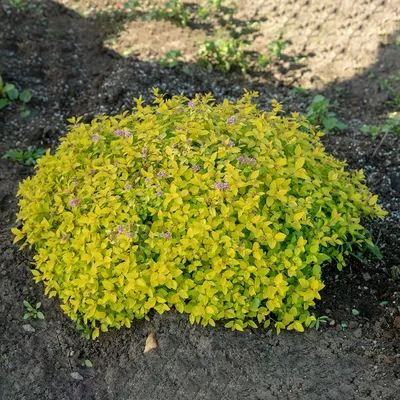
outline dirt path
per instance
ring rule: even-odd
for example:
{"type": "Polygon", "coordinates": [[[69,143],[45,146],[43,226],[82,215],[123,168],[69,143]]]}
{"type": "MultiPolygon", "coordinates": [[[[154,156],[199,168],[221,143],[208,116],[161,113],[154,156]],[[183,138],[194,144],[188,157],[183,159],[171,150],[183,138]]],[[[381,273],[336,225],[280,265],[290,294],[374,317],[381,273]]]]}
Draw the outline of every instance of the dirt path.
{"type": "MultiPolygon", "coordinates": [[[[82,339],[72,323],[61,311],[56,300],[44,298],[42,286],[34,284],[29,270],[31,255],[12,244],[10,229],[14,224],[17,202],[15,195],[20,181],[34,172],[31,168],[0,159],[0,399],[50,400],[207,399],[275,399],[396,399],[400,390],[400,280],[393,280],[392,268],[400,264],[400,136],[389,135],[375,157],[371,157],[377,143],[358,131],[362,124],[378,124],[391,109],[385,102],[390,99],[379,83],[385,79],[393,79],[400,70],[400,46],[396,45],[400,27],[395,23],[400,7],[396,1],[358,1],[351,9],[346,0],[335,6],[328,0],[295,2],[287,0],[277,7],[272,1],[242,1],[237,14],[238,19],[260,19],[259,35],[253,42],[254,49],[260,51],[281,33],[292,42],[285,53],[289,57],[308,55],[309,62],[304,68],[292,69],[288,60],[272,66],[269,74],[244,76],[207,71],[193,63],[193,42],[211,33],[206,30],[174,27],[168,22],[123,22],[126,30],[120,30],[118,18],[84,16],[56,2],[32,0],[23,13],[0,5],[0,72],[3,78],[33,92],[29,118],[21,120],[17,109],[0,111],[0,151],[30,145],[54,148],[65,133],[67,116],[82,114],[87,121],[100,112],[115,113],[131,107],[133,98],[141,93],[150,100],[149,89],[154,86],[171,95],[183,91],[189,96],[197,92],[213,92],[217,99],[240,97],[243,87],[260,91],[260,107],[268,108],[272,97],[282,101],[286,109],[304,111],[315,94],[320,93],[339,102],[337,114],[349,126],[344,132],[326,137],[323,141],[330,152],[348,161],[350,168],[365,168],[371,190],[379,194],[382,204],[390,213],[384,221],[370,224],[369,228],[381,247],[383,260],[351,260],[349,268],[339,274],[335,268],[327,268],[324,273],[326,289],[315,313],[329,316],[329,324],[318,331],[309,331],[303,334],[283,333],[279,336],[261,329],[238,333],[221,328],[205,328],[190,325],[185,317],[173,312],[153,317],[150,322],[136,321],[130,330],[111,331],[92,343],[82,339]],[[151,57],[162,58],[173,40],[186,51],[184,63],[191,71],[190,75],[183,73],[182,66],[171,70],[151,61],[151,57]],[[29,322],[31,328],[24,327],[24,299],[34,303],[41,301],[46,320],[29,322]],[[157,350],[143,355],[145,339],[152,330],[156,333],[159,346],[157,350]],[[312,90],[308,97],[295,96],[291,91],[291,84],[303,84],[312,90]],[[92,360],[93,368],[84,367],[84,359],[92,360]],[[118,39],[115,45],[103,44],[114,37],[118,39]],[[133,53],[126,57],[120,55],[135,46],[133,53]],[[360,312],[359,316],[352,315],[352,308],[360,312]],[[168,37],[163,36],[168,27],[168,37]]],[[[74,2],[64,1],[69,7],[74,2]]]]}

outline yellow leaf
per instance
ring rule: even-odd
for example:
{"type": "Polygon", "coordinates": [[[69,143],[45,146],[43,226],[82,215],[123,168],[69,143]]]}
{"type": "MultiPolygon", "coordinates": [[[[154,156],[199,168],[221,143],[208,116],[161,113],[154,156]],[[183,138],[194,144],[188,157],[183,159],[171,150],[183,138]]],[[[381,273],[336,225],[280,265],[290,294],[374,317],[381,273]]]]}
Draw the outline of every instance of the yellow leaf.
{"type": "Polygon", "coordinates": [[[103,280],[105,281],[102,281],[103,286],[108,290],[113,290],[114,286],[113,283],[109,282],[111,281],[103,280]]]}
{"type": "Polygon", "coordinates": [[[274,279],[274,284],[278,286],[283,282],[283,277],[282,273],[279,273],[274,279]]]}
{"type": "Polygon", "coordinates": [[[378,195],[374,195],[374,197],[373,195],[369,201],[369,205],[374,206],[376,203],[378,199],[378,195]]]}
{"type": "Polygon", "coordinates": [[[309,287],[309,283],[306,279],[302,278],[301,278],[298,280],[302,288],[307,288],[309,287]]]}
{"type": "Polygon", "coordinates": [[[275,161],[276,165],[280,166],[284,166],[286,163],[286,158],[279,158],[275,161]]]}
{"type": "Polygon", "coordinates": [[[95,328],[92,333],[92,340],[95,340],[99,335],[99,328],[95,328]]]}
{"type": "Polygon", "coordinates": [[[306,214],[304,213],[306,212],[303,211],[299,212],[295,214],[293,219],[295,220],[293,221],[298,221],[303,218],[303,216],[306,214]]]}
{"type": "Polygon", "coordinates": [[[281,242],[285,240],[286,236],[287,235],[281,232],[279,233],[277,233],[274,238],[277,242],[281,242]]]}
{"type": "Polygon", "coordinates": [[[297,159],[295,163],[295,169],[298,170],[303,167],[305,160],[305,158],[303,157],[301,157],[297,159]]]}
{"type": "Polygon", "coordinates": [[[257,171],[253,171],[250,175],[250,180],[252,180],[257,179],[257,178],[259,175],[259,170],[255,170],[257,171]]]}
{"type": "Polygon", "coordinates": [[[298,321],[294,321],[293,323],[294,327],[295,330],[299,332],[304,332],[304,328],[302,324],[298,321]]]}

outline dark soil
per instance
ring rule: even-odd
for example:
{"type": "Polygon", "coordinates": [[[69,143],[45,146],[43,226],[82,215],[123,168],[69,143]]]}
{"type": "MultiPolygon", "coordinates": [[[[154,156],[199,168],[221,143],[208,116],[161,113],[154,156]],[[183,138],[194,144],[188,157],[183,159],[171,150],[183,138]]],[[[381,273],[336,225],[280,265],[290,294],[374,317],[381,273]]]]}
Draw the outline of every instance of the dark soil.
{"type": "MultiPolygon", "coordinates": [[[[99,400],[162,399],[294,399],[398,399],[400,390],[400,276],[400,210],[400,136],[388,135],[373,158],[379,139],[374,141],[358,130],[362,124],[380,124],[386,113],[396,111],[386,102],[391,96],[378,85],[384,79],[392,79],[400,70],[400,46],[395,44],[400,31],[396,21],[400,7],[397,1],[358,0],[352,9],[347,2],[315,1],[285,1],[277,7],[273,1],[242,1],[237,16],[243,20],[269,18],[259,26],[262,36],[256,37],[253,44],[255,51],[267,46],[272,35],[281,30],[292,41],[287,54],[308,54],[308,67],[292,69],[286,59],[271,66],[267,74],[240,75],[208,72],[196,64],[190,55],[175,69],[164,68],[150,58],[162,58],[169,49],[179,47],[190,53],[194,41],[203,39],[209,32],[201,29],[177,28],[168,22],[122,22],[118,17],[89,15],[85,17],[56,2],[32,0],[21,12],[8,6],[8,0],[2,0],[0,6],[0,73],[4,80],[33,92],[30,117],[21,120],[17,104],[0,112],[0,154],[11,148],[25,148],[29,145],[55,148],[66,131],[66,118],[82,114],[87,121],[100,112],[117,113],[132,107],[132,99],[142,93],[146,100],[151,100],[150,89],[156,86],[169,95],[184,92],[189,97],[198,92],[212,92],[217,99],[241,97],[243,87],[260,91],[259,105],[268,109],[271,99],[278,98],[287,110],[304,111],[317,92],[338,103],[337,116],[349,126],[346,130],[323,139],[329,152],[348,161],[349,169],[364,168],[371,191],[379,194],[380,202],[389,213],[384,221],[368,222],[368,228],[381,249],[382,259],[352,257],[342,273],[332,265],[323,272],[326,286],[315,313],[329,316],[328,324],[318,331],[310,330],[303,334],[285,332],[279,335],[262,329],[232,332],[219,325],[215,328],[191,326],[186,317],[173,312],[153,317],[150,322],[136,321],[131,328],[102,334],[96,341],[86,341],[59,308],[57,300],[44,298],[42,286],[34,284],[30,271],[31,253],[19,251],[10,230],[15,224],[18,182],[35,172],[33,168],[19,165],[9,160],[0,160],[0,399],[36,400],[91,399],[99,400]],[[34,304],[41,300],[45,321],[23,321],[25,299],[34,304]],[[159,348],[143,355],[145,339],[152,330],[156,333],[159,348]],[[296,83],[308,86],[312,93],[307,97],[294,96],[290,89],[296,83]],[[118,39],[112,50],[103,44],[114,35],[118,39]],[[124,58],[116,51],[134,47],[129,57],[124,58]],[[84,359],[92,360],[93,368],[84,367],[84,359]],[[183,66],[190,68],[190,75],[183,73],[183,66]],[[35,329],[27,332],[26,323],[35,329]],[[361,314],[353,316],[353,308],[361,314]]],[[[104,2],[93,1],[100,9],[104,2]]]]}

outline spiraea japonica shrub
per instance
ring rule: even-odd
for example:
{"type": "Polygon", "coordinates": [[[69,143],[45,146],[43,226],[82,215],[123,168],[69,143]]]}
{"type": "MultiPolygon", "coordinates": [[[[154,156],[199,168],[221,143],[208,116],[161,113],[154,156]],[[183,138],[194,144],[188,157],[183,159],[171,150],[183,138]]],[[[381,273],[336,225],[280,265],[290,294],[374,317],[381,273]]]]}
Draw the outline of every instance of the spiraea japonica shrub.
{"type": "Polygon", "coordinates": [[[272,323],[278,331],[285,328],[301,331],[315,319],[310,311],[324,286],[321,277],[321,267],[335,260],[340,270],[345,264],[345,257],[354,247],[373,246],[360,222],[361,217],[383,217],[385,213],[376,203],[377,197],[370,194],[364,184],[362,171],[346,172],[344,163],[327,154],[319,140],[321,135],[302,117],[296,114],[284,118],[279,104],[274,102],[272,112],[260,112],[250,100],[256,93],[247,93],[236,103],[215,104],[211,96],[198,96],[192,101],[178,95],[167,101],[155,90],[156,99],[153,106],[145,106],[139,98],[132,113],[124,113],[115,117],[99,116],[87,125],[73,118],[71,128],[54,155],[48,153],[38,161],[35,175],[22,183],[19,188],[21,229],[13,229],[17,241],[22,239],[36,250],[32,272],[36,282],[44,282],[46,294],[60,297],[62,309],[73,319],[91,329],[93,338],[112,327],[130,326],[135,318],[147,318],[152,309],[162,313],[173,308],[189,315],[190,322],[214,325],[216,320],[223,320],[226,327],[238,330],[272,323]]]}

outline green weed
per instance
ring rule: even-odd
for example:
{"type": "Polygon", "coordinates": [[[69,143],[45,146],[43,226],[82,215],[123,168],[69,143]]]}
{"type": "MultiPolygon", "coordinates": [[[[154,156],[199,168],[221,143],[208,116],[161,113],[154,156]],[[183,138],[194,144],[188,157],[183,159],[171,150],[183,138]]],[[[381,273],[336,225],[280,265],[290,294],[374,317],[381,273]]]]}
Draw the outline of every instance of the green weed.
{"type": "Polygon", "coordinates": [[[318,95],[314,97],[314,98],[308,109],[306,116],[307,118],[312,124],[321,126],[326,134],[336,130],[341,130],[347,127],[345,124],[337,120],[336,113],[330,110],[335,106],[329,103],[331,102],[322,95],[318,95]]]}
{"type": "Polygon", "coordinates": [[[19,103],[19,109],[21,118],[25,118],[30,115],[30,111],[26,109],[26,104],[30,102],[32,98],[32,93],[28,90],[24,90],[20,93],[14,84],[4,82],[0,75],[0,110],[1,110],[10,105],[16,102],[19,103]]]}
{"type": "Polygon", "coordinates": [[[36,160],[44,155],[46,150],[41,148],[36,148],[32,146],[29,146],[26,151],[20,150],[15,150],[13,149],[8,151],[3,155],[2,159],[11,159],[23,165],[36,165],[36,160]]]}
{"type": "Polygon", "coordinates": [[[277,59],[281,58],[283,50],[286,48],[289,43],[289,41],[285,40],[274,40],[268,47],[268,48],[271,54],[275,56],[277,59]]]}
{"type": "Polygon", "coordinates": [[[309,89],[306,88],[302,86],[296,86],[292,89],[292,93],[296,95],[304,96],[308,96],[310,92],[309,89]]]}
{"type": "Polygon", "coordinates": [[[322,324],[326,324],[328,320],[328,317],[326,316],[321,316],[312,321],[309,327],[318,331],[320,328],[322,324]]]}
{"type": "Polygon", "coordinates": [[[37,319],[44,320],[44,314],[40,311],[39,310],[41,306],[41,302],[37,303],[36,306],[32,306],[27,300],[24,300],[23,304],[25,307],[27,311],[24,315],[23,317],[25,320],[30,319],[37,319]]]}
{"type": "Polygon", "coordinates": [[[360,128],[361,132],[369,134],[374,141],[378,136],[384,134],[389,134],[387,133],[396,134],[400,134],[400,118],[395,114],[388,118],[382,126],[370,125],[364,125],[360,128]]]}
{"type": "Polygon", "coordinates": [[[245,74],[249,66],[249,58],[244,49],[246,45],[245,43],[237,40],[229,40],[221,41],[207,40],[200,44],[197,56],[200,63],[206,66],[210,71],[215,67],[226,72],[236,68],[241,70],[245,74]]]}
{"type": "Polygon", "coordinates": [[[173,50],[169,52],[168,52],[165,59],[162,59],[158,61],[159,64],[163,66],[165,66],[169,68],[175,68],[178,62],[178,58],[182,56],[182,53],[178,50],[173,50]]]}

